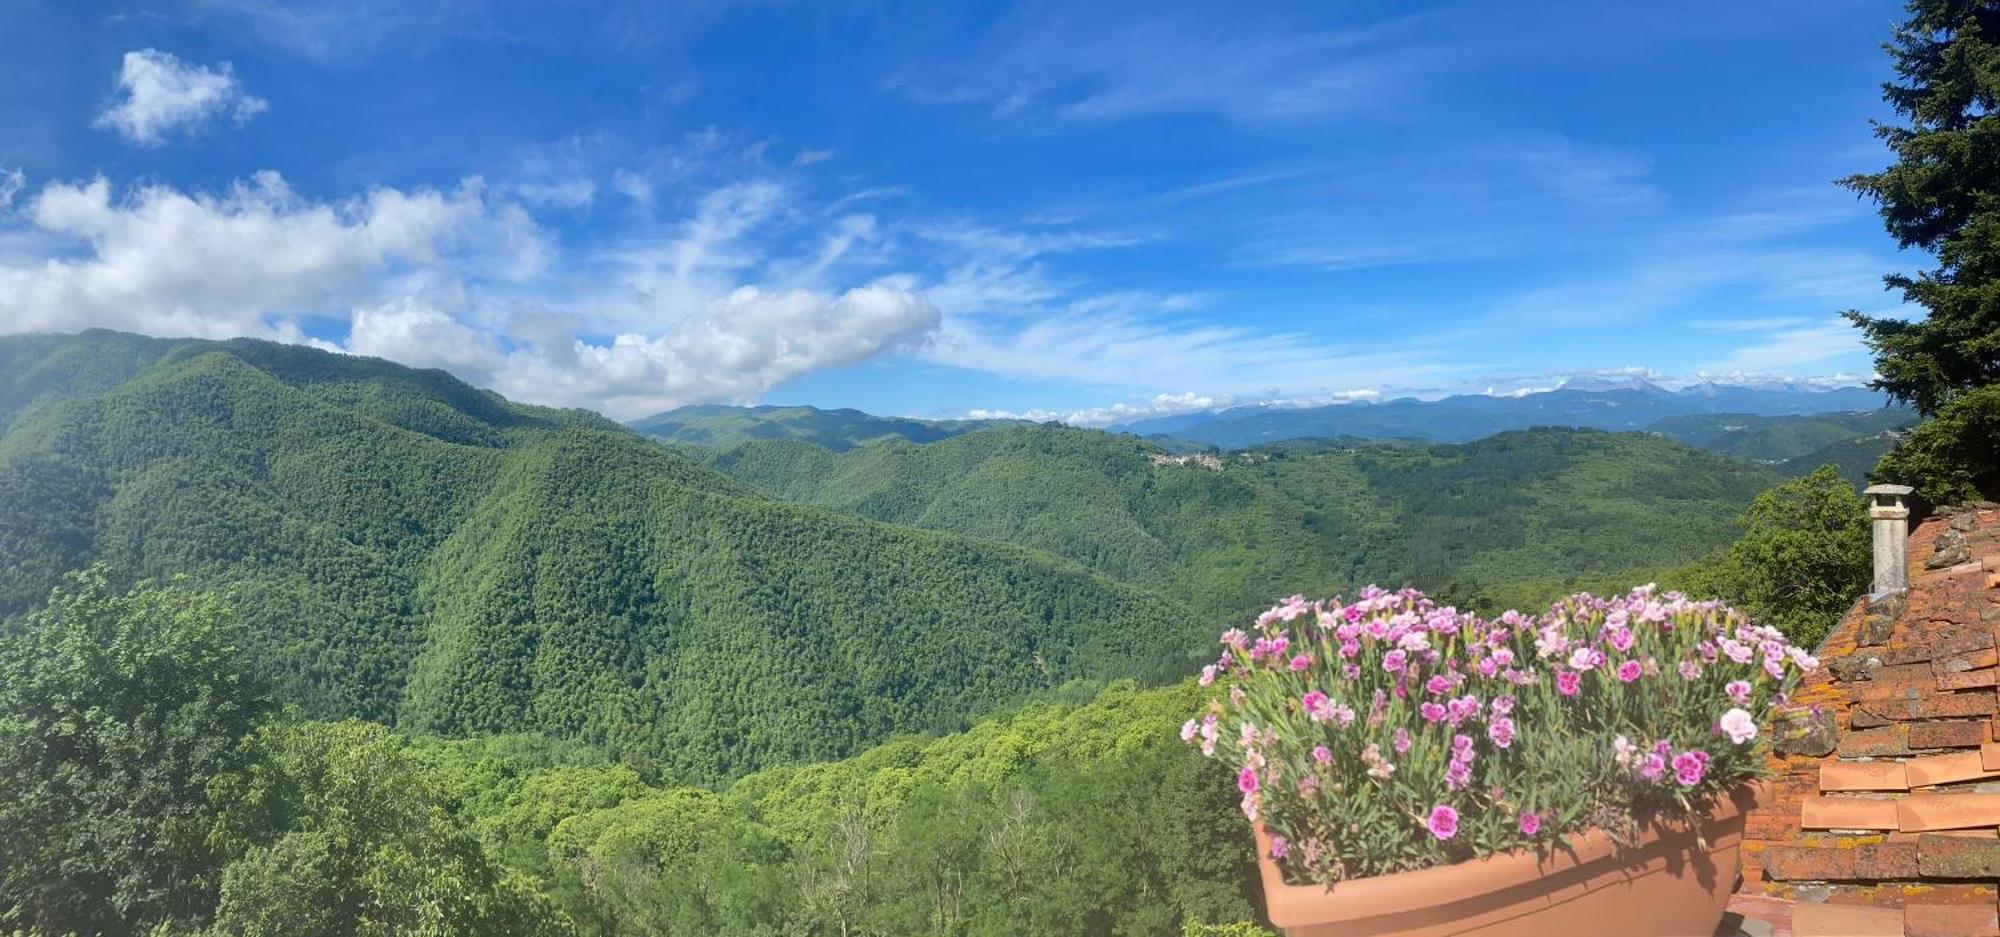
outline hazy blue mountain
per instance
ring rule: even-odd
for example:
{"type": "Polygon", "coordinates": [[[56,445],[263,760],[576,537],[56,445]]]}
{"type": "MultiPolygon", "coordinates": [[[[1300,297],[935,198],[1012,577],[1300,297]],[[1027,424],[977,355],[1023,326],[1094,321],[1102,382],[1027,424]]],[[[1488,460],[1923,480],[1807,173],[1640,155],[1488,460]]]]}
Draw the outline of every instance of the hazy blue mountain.
{"type": "Polygon", "coordinates": [[[1012,421],[974,420],[930,420],[879,416],[852,409],[823,409],[807,406],[763,406],[690,405],[632,421],[628,424],[636,432],[674,444],[723,448],[754,440],[789,439],[809,442],[838,452],[887,439],[898,438],[918,443],[933,442],[1012,421]]]}
{"type": "Polygon", "coordinates": [[[1888,402],[1882,394],[1859,386],[1824,390],[1789,385],[1747,386],[1702,383],[1674,392],[1640,380],[1575,378],[1555,390],[1511,396],[1457,395],[1429,401],[1405,398],[1376,403],[1350,403],[1316,407],[1255,406],[1132,421],[1113,428],[1145,436],[1157,435],[1230,448],[1255,446],[1292,438],[1348,436],[1420,439],[1437,442],[1466,442],[1501,432],[1547,425],[1612,430],[1643,430],[1666,418],[1690,414],[1725,413],[1772,416],[1881,410],[1888,402]]]}

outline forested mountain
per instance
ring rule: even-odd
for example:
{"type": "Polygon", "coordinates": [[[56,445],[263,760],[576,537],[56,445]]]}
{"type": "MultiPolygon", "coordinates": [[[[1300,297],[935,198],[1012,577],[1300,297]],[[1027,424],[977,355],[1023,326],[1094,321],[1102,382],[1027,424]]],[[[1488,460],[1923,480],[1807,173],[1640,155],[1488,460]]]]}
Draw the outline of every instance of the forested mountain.
{"type": "Polygon", "coordinates": [[[734,776],[770,763],[844,756],[898,732],[940,730],[1072,679],[1181,675],[1215,628],[1180,604],[1041,553],[776,501],[592,414],[518,406],[439,373],[260,341],[161,341],[94,331],[89,334],[0,338],[0,616],[33,608],[67,570],[102,562],[116,580],[187,574],[196,586],[226,587],[252,626],[258,661],[308,716],[354,716],[447,734],[537,731],[655,760],[689,781],[734,776]]]}
{"type": "Polygon", "coordinates": [[[724,447],[758,439],[795,439],[838,451],[888,439],[902,439],[920,443],[933,442],[976,430],[1016,422],[992,420],[927,420],[878,416],[847,408],[829,410],[806,406],[756,406],[696,405],[678,408],[628,423],[635,431],[673,444],[724,447]]]}
{"type": "Polygon", "coordinates": [[[988,430],[925,445],[892,441],[840,454],[797,441],[752,442],[703,456],[730,475],[784,497],[891,522],[973,535],[1056,553],[1116,578],[1174,596],[1214,616],[1244,615],[1283,593],[1331,594],[1376,581],[1474,593],[1479,584],[1617,573],[1687,563],[1733,540],[1741,511],[1777,474],[1654,436],[1575,430],[1514,431],[1460,446],[1332,441],[1286,444],[1219,457],[1170,457],[1136,437],[1047,425],[988,430]]]}
{"type": "Polygon", "coordinates": [[[1244,448],[1293,438],[1346,436],[1420,439],[1438,442],[1465,442],[1509,430],[1554,426],[1640,431],[1667,417],[1696,413],[1745,413],[1765,416],[1878,410],[1888,402],[1879,392],[1857,387],[1817,390],[1794,387],[1742,387],[1708,383],[1673,392],[1642,381],[1611,382],[1575,379],[1554,390],[1517,396],[1455,395],[1436,400],[1397,399],[1379,403],[1359,402],[1317,407],[1256,406],[1141,420],[1114,428],[1142,435],[1162,435],[1229,448],[1244,448]]]}
{"type": "Polygon", "coordinates": [[[1878,439],[1914,425],[1918,418],[1914,411],[1899,406],[1864,412],[1769,416],[1744,413],[1712,413],[1679,415],[1658,420],[1647,429],[1700,448],[1709,449],[1760,462],[1775,463],[1805,457],[1834,445],[1859,439],[1878,439]]]}

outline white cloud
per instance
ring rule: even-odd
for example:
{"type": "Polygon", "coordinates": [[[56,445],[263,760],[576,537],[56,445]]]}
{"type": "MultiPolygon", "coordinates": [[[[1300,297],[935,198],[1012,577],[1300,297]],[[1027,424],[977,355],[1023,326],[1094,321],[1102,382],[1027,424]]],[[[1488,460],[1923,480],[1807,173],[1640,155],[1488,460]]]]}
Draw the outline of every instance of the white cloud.
{"type": "MultiPolygon", "coordinates": [[[[165,336],[260,336],[440,368],[525,401],[595,407],[624,418],[690,402],[748,399],[804,374],[926,344],[939,327],[940,313],[902,279],[875,280],[844,290],[744,286],[760,258],[744,235],[784,209],[782,187],[752,183],[715,190],[663,241],[641,237],[553,263],[561,248],[524,208],[471,179],[449,192],[381,188],[340,204],[314,201],[297,194],[276,173],[262,173],[217,195],[147,185],[121,197],[107,180],[48,185],[0,224],[0,332],[66,331],[102,326],[165,336]],[[346,320],[345,340],[329,341],[325,326],[306,333],[299,322],[337,323],[346,320]]],[[[849,215],[836,224],[809,268],[826,274],[852,242],[869,238],[873,220],[849,215]]]]}
{"type": "Polygon", "coordinates": [[[241,124],[267,108],[267,102],[244,91],[227,61],[214,68],[186,63],[171,54],[154,49],[144,49],[125,53],[118,81],[122,97],[95,120],[98,127],[116,131],[134,143],[153,146],[163,142],[168,134],[180,129],[192,130],[213,118],[225,118],[241,124]]]}
{"type": "Polygon", "coordinates": [[[833,157],[834,153],[831,149],[803,149],[798,152],[793,160],[793,165],[803,167],[824,161],[833,157]]]}
{"type": "Polygon", "coordinates": [[[478,228],[497,226],[475,185],[451,191],[380,189],[341,205],[312,202],[295,195],[278,174],[265,172],[216,196],[151,185],[115,200],[109,181],[47,185],[20,212],[45,256],[0,263],[0,327],[10,331],[66,330],[97,326],[157,334],[214,337],[269,334],[272,320],[370,300],[388,275],[439,260],[441,251],[478,228]]]}
{"type": "Polygon", "coordinates": [[[1301,28],[1295,23],[1256,19],[1237,8],[1200,10],[1189,7],[1141,17],[1096,16],[1072,7],[1024,11],[996,28],[990,47],[948,62],[928,62],[890,81],[890,86],[921,102],[983,104],[1000,117],[1047,112],[1068,120],[1104,120],[1172,113],[1217,113],[1236,121],[1255,122],[1317,118],[1382,107],[1405,89],[1407,78],[1427,62],[1407,46],[1417,20],[1405,19],[1326,29],[1301,28]]]}
{"type": "Polygon", "coordinates": [[[507,366],[507,357],[495,335],[463,324],[447,313],[412,295],[384,304],[356,309],[352,314],[349,334],[343,349],[351,353],[386,358],[411,366],[442,368],[474,383],[487,384],[507,366]]]}
{"type": "Polygon", "coordinates": [[[0,168],[0,213],[4,213],[11,208],[15,199],[25,187],[25,174],[20,168],[0,168]]]}
{"type": "Polygon", "coordinates": [[[834,296],[803,290],[768,292],[744,286],[713,302],[701,317],[679,323],[655,337],[625,332],[604,345],[577,339],[566,344],[548,341],[511,355],[495,376],[495,387],[508,396],[542,402],[595,407],[616,418],[631,418],[689,403],[722,400],[746,402],[777,385],[818,370],[858,363],[882,353],[919,346],[938,328],[938,313],[920,295],[878,282],[834,296]]]}

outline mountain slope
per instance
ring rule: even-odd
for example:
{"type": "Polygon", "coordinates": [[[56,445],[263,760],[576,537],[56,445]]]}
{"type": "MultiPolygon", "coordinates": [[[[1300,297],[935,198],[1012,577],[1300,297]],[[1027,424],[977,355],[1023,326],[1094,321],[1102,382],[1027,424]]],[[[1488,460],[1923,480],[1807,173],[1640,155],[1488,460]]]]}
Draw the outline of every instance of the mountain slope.
{"type": "Polygon", "coordinates": [[[1287,444],[1203,462],[1173,459],[1134,437],[1054,426],[996,429],[925,445],[891,442],[840,454],[794,441],[750,443],[704,455],[716,468],[781,496],[881,520],[956,532],[1057,553],[1113,577],[1179,598],[1214,616],[1239,616],[1289,592],[1333,593],[1376,582],[1427,587],[1616,572],[1686,563],[1734,539],[1736,516],[1776,474],[1652,436],[1560,429],[1507,433],[1466,445],[1287,444]]]}
{"type": "Polygon", "coordinates": [[[805,406],[770,406],[742,407],[718,405],[699,405],[678,408],[630,422],[632,430],[672,444],[724,447],[758,439],[795,439],[838,451],[889,439],[901,439],[920,443],[931,442],[1013,421],[969,420],[936,421],[878,416],[851,409],[828,410],[805,406]]]}
{"type": "Polygon", "coordinates": [[[956,727],[977,714],[1073,679],[1181,674],[1214,628],[1182,606],[1046,555],[769,500],[746,487],[590,414],[519,406],[435,372],[263,342],[165,342],[97,333],[0,339],[0,385],[14,410],[0,442],[0,616],[30,608],[68,568],[101,561],[122,578],[187,574],[196,584],[229,587],[259,634],[258,655],[309,715],[352,715],[453,734],[532,730],[655,759],[689,781],[725,777],[781,761],[842,756],[895,733],[956,727]]]}
{"type": "Polygon", "coordinates": [[[1777,462],[1798,458],[1842,442],[1908,428],[1917,421],[1917,414],[1905,408],[1886,408],[1880,410],[1851,413],[1767,416],[1743,413],[1685,414],[1663,419],[1650,426],[1648,430],[1700,447],[1761,462],[1777,462]]]}

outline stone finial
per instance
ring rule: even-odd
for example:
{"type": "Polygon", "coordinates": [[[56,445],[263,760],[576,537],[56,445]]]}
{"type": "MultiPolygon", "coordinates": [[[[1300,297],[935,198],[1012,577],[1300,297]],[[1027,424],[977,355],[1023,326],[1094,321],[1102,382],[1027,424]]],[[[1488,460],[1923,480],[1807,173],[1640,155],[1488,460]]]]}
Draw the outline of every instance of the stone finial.
{"type": "Polygon", "coordinates": [[[1870,500],[1870,515],[1873,537],[1874,580],[1873,595],[1880,596],[1905,592],[1908,588],[1907,548],[1909,510],[1906,499],[1915,490],[1908,485],[1876,484],[1867,488],[1864,493],[1870,500]]]}

